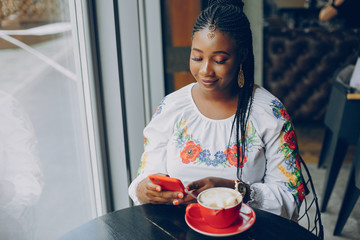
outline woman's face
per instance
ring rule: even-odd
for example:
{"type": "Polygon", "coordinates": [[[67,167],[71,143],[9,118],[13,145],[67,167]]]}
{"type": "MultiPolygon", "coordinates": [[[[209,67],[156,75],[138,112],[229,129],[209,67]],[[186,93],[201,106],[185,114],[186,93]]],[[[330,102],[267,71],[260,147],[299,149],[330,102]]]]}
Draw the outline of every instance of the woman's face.
{"type": "Polygon", "coordinates": [[[233,90],[234,86],[237,82],[236,78],[240,65],[240,58],[236,48],[235,40],[231,38],[228,34],[215,30],[215,37],[211,39],[207,37],[209,30],[204,28],[203,30],[196,32],[193,36],[190,60],[190,70],[202,90],[208,92],[223,92],[227,93],[233,90]]]}

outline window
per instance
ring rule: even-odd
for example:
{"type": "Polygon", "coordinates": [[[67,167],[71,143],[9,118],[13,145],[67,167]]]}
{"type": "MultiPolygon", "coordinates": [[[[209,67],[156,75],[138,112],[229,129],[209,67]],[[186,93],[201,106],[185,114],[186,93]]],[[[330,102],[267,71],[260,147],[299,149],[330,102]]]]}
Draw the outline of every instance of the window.
{"type": "Polygon", "coordinates": [[[0,239],[55,239],[75,227],[103,213],[104,208],[102,189],[102,181],[97,132],[96,113],[93,102],[94,97],[92,85],[92,77],[88,69],[90,58],[86,58],[86,27],[84,1],[41,0],[37,1],[0,1],[0,62],[1,66],[0,79],[0,227],[0,239]]]}

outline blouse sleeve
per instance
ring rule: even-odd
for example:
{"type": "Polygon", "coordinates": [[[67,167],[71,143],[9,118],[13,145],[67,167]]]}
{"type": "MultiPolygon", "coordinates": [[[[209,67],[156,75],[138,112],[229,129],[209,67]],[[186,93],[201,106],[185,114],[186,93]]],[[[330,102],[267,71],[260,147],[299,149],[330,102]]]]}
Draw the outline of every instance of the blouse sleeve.
{"type": "Polygon", "coordinates": [[[305,195],[305,191],[301,174],[300,163],[296,136],[290,119],[284,107],[279,100],[275,99],[272,103],[272,113],[264,114],[261,119],[261,123],[264,124],[261,131],[264,143],[266,163],[266,172],[262,183],[255,183],[251,185],[251,199],[249,204],[254,207],[259,208],[290,219],[296,219],[298,216],[298,209],[305,195]]]}
{"type": "Polygon", "coordinates": [[[168,106],[171,104],[166,101],[165,97],[160,103],[156,109],[150,122],[145,128],[143,132],[144,138],[144,151],[142,155],[137,177],[133,180],[128,189],[129,195],[136,205],[141,204],[136,194],[136,190],[138,185],[143,179],[147,177],[151,174],[156,174],[158,173],[167,174],[166,162],[167,146],[169,140],[171,135],[171,123],[174,116],[174,107],[168,106]]]}

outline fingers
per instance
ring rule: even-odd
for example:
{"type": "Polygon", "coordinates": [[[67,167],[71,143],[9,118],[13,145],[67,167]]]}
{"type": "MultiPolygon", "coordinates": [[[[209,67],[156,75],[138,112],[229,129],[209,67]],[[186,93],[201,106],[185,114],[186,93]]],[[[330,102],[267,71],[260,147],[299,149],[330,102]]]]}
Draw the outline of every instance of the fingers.
{"type": "Polygon", "coordinates": [[[179,203],[175,201],[177,200],[180,200],[185,197],[184,196],[182,193],[178,192],[166,191],[157,192],[151,191],[153,192],[149,192],[149,198],[151,203],[166,203],[171,202],[176,205],[179,203]]]}
{"type": "Polygon", "coordinates": [[[150,181],[148,181],[147,185],[146,183],[146,188],[151,191],[154,191],[161,192],[162,188],[161,190],[161,186],[155,184],[150,181]]]}
{"type": "Polygon", "coordinates": [[[150,203],[163,203],[172,202],[177,199],[181,199],[185,196],[180,192],[177,192],[162,190],[160,186],[152,183],[153,182],[149,182],[146,187],[147,188],[146,195],[149,200],[150,203]]]}
{"type": "Polygon", "coordinates": [[[201,180],[197,181],[195,181],[188,184],[186,187],[188,191],[195,190],[199,188],[200,187],[199,183],[201,180]]]}
{"type": "Polygon", "coordinates": [[[212,184],[211,178],[205,178],[189,183],[186,187],[188,191],[192,191],[192,193],[194,193],[197,197],[197,193],[198,194],[204,190],[211,187],[214,187],[213,182],[212,184]]]}
{"type": "MultiPolygon", "coordinates": [[[[167,191],[163,190],[160,186],[153,183],[148,179],[144,181],[143,188],[143,192],[139,191],[138,196],[141,194],[143,202],[156,203],[156,204],[161,203],[167,203],[169,202],[175,204],[173,205],[186,204],[192,202],[196,202],[196,198],[187,193],[186,196],[179,192],[167,191]]],[[[209,188],[216,187],[233,187],[233,181],[228,179],[218,178],[212,177],[208,177],[189,183],[186,187],[187,191],[192,193],[195,197],[201,192],[209,188]]]]}
{"type": "Polygon", "coordinates": [[[218,187],[232,187],[233,185],[233,181],[228,179],[219,178],[213,177],[207,177],[202,179],[189,183],[186,188],[190,191],[192,190],[195,195],[196,193],[196,195],[205,190],[209,188],[218,187]]]}
{"type": "Polygon", "coordinates": [[[191,203],[196,202],[196,198],[195,198],[190,195],[186,195],[184,198],[175,200],[173,203],[175,205],[183,204],[187,204],[191,203]]]}

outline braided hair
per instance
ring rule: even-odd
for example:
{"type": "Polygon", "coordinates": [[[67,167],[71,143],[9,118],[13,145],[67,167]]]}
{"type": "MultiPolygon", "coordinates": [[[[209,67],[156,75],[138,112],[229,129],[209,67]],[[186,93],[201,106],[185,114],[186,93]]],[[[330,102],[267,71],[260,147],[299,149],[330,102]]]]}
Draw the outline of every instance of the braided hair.
{"type": "Polygon", "coordinates": [[[245,80],[243,88],[238,87],[238,99],[237,108],[232,126],[231,133],[232,134],[235,126],[237,150],[237,176],[240,181],[242,176],[243,161],[245,154],[246,127],[253,99],[254,75],[254,59],[252,41],[252,34],[249,21],[243,11],[244,3],[240,0],[209,0],[209,6],[201,12],[196,21],[193,28],[192,35],[201,30],[209,28],[209,24],[215,24],[217,30],[229,34],[235,41],[240,54],[246,54],[244,62],[242,63],[245,80]],[[241,146],[241,153],[240,150],[240,144],[241,146]],[[239,134],[240,132],[241,140],[239,134]]]}

